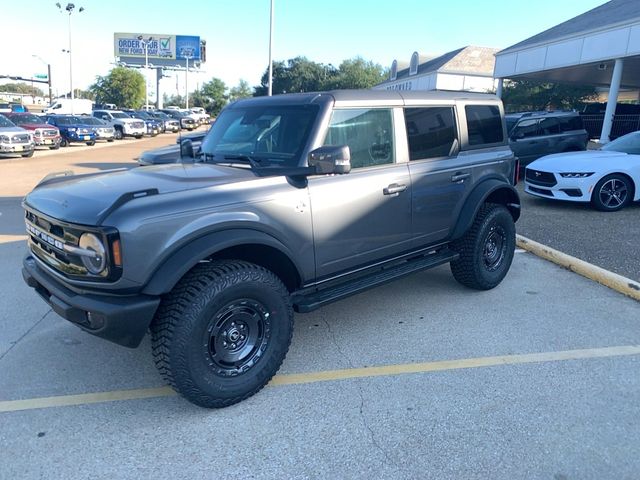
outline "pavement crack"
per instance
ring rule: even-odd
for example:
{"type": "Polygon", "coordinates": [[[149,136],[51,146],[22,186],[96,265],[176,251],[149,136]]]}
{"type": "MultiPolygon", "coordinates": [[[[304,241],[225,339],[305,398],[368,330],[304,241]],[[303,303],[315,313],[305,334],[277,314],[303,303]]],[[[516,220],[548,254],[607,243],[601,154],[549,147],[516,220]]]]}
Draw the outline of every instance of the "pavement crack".
{"type": "MultiPolygon", "coordinates": [[[[387,462],[395,467],[397,471],[404,474],[405,473],[403,469],[388,453],[376,439],[375,434],[368,421],[364,412],[365,399],[363,389],[360,383],[356,381],[355,383],[360,399],[359,413],[362,423],[367,431],[369,432],[370,440],[376,449],[383,455],[387,462]]],[[[339,354],[343,357],[350,368],[356,368],[356,367],[347,355],[342,350],[329,323],[323,314],[321,314],[321,318],[326,326],[332,341],[339,354]]]]}
{"type": "Polygon", "coordinates": [[[16,346],[30,333],[41,323],[48,314],[52,312],[52,309],[48,309],[37,322],[36,322],[22,335],[15,341],[11,345],[6,351],[0,354],[0,361],[2,361],[5,356],[16,346]]]}

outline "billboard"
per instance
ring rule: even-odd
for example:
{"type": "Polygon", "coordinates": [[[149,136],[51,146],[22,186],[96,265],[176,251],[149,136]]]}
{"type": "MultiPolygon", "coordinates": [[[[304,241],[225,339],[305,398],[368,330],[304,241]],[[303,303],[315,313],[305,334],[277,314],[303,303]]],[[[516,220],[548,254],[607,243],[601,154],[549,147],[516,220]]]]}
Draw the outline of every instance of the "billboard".
{"type": "Polygon", "coordinates": [[[145,40],[151,39],[146,45],[148,62],[158,66],[183,65],[188,57],[189,62],[201,62],[201,41],[199,36],[135,33],[114,33],[114,55],[119,58],[121,62],[132,64],[145,64],[145,40]],[[137,39],[142,36],[142,40],[137,39]]]}

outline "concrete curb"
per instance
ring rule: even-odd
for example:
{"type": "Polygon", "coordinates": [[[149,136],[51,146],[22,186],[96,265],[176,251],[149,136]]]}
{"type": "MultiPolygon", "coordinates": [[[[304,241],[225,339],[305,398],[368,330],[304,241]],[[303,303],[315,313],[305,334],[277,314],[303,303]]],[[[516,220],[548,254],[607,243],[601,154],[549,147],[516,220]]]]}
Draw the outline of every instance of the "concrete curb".
{"type": "Polygon", "coordinates": [[[579,274],[638,301],[640,301],[640,283],[609,271],[529,239],[520,235],[516,235],[516,240],[517,246],[537,256],[552,262],[569,270],[579,274]]]}

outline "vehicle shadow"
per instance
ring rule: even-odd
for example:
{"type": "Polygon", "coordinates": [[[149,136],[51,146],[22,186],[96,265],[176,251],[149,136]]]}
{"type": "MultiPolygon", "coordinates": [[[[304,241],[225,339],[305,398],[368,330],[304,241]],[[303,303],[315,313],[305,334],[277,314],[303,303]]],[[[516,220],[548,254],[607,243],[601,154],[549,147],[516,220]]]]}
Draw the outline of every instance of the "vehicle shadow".
{"type": "Polygon", "coordinates": [[[0,197],[0,235],[6,235],[10,236],[17,235],[26,235],[24,220],[24,212],[21,204],[24,197],[0,197]]]}

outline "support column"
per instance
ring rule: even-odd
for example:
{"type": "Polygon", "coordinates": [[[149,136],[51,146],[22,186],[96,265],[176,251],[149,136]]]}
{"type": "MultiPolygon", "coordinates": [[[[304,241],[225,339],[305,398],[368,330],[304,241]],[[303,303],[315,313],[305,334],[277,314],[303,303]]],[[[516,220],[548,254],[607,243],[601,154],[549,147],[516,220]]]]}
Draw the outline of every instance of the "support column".
{"type": "Polygon", "coordinates": [[[496,95],[498,98],[502,98],[503,92],[503,78],[499,78],[498,81],[498,83],[496,91],[496,95]]]}
{"type": "Polygon", "coordinates": [[[156,108],[158,109],[162,109],[163,107],[163,96],[160,88],[160,84],[161,80],[163,77],[163,72],[162,68],[158,67],[155,68],[156,74],[156,108]]]}
{"type": "Polygon", "coordinates": [[[621,80],[623,69],[623,59],[616,59],[613,71],[606,109],[604,117],[600,140],[600,144],[607,144],[610,140],[609,136],[611,132],[613,120],[615,113],[621,80]]]}

